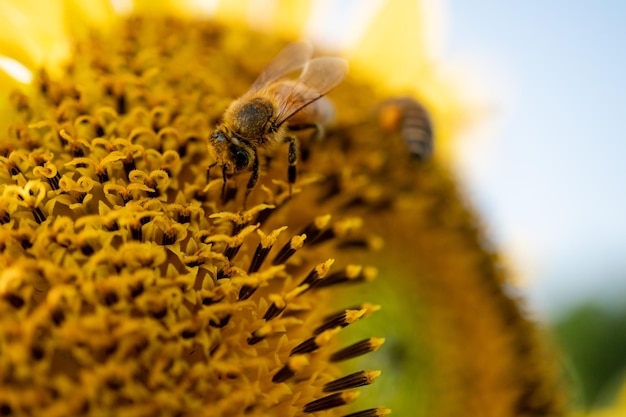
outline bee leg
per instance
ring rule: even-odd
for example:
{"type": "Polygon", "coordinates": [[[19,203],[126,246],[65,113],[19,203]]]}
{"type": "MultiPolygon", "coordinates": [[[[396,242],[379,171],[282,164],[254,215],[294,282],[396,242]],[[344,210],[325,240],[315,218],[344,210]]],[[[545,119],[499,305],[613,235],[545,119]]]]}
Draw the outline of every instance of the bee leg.
{"type": "Polygon", "coordinates": [[[210,181],[211,176],[211,172],[212,168],[216,166],[219,163],[215,162],[211,164],[207,167],[206,174],[206,183],[208,184],[210,181]]]}
{"type": "Polygon", "coordinates": [[[259,164],[258,159],[259,161],[258,155],[255,148],[253,164],[251,169],[252,173],[247,184],[243,202],[244,210],[246,209],[248,197],[252,190],[258,182],[259,174],[259,164]]]}
{"type": "Polygon", "coordinates": [[[303,143],[298,144],[300,156],[301,161],[307,161],[310,155],[310,150],[313,143],[319,141],[324,137],[325,131],[324,126],[319,123],[308,123],[306,124],[290,125],[289,128],[290,131],[294,131],[311,130],[310,138],[303,143]]]}
{"type": "Polygon", "coordinates": [[[306,124],[290,125],[288,130],[295,131],[300,131],[308,129],[312,129],[312,133],[310,137],[311,140],[319,140],[324,136],[325,130],[323,125],[319,123],[308,123],[306,124]]]}
{"type": "Polygon", "coordinates": [[[313,141],[317,141],[321,140],[324,137],[325,133],[324,125],[317,123],[312,126],[313,131],[311,135],[311,140],[313,141]]]}
{"type": "Polygon", "coordinates": [[[223,183],[221,193],[222,200],[224,201],[226,196],[227,175],[226,172],[226,165],[223,165],[222,168],[222,173],[223,183]]]}
{"type": "Polygon", "coordinates": [[[289,194],[291,197],[293,184],[295,183],[297,174],[296,168],[297,158],[297,142],[295,137],[287,137],[285,140],[289,142],[288,163],[289,163],[288,170],[289,194]]]}

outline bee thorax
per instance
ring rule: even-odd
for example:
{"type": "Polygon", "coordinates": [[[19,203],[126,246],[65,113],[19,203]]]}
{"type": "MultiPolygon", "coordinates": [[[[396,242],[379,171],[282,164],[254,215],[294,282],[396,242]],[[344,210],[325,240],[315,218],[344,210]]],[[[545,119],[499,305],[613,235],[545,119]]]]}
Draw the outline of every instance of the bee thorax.
{"type": "Polygon", "coordinates": [[[232,122],[234,131],[243,138],[255,139],[263,137],[269,121],[273,114],[274,107],[271,102],[265,99],[258,97],[246,102],[237,109],[233,115],[232,122]]]}

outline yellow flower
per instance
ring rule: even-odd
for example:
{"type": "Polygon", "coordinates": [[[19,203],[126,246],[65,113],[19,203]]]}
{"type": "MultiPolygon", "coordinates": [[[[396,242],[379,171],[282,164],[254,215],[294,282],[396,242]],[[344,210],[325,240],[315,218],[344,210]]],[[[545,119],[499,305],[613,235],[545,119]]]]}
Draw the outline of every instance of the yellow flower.
{"type": "Polygon", "coordinates": [[[579,411],[571,414],[574,417],[620,417],[626,414],[626,381],[621,381],[621,386],[615,386],[616,392],[611,395],[615,397],[614,403],[610,405],[593,406],[593,410],[579,411]]]}
{"type": "Polygon", "coordinates": [[[428,108],[437,129],[437,146],[449,143],[463,110],[427,59],[415,23],[424,18],[414,2],[391,0],[353,54],[353,76],[331,94],[337,108],[337,123],[320,142],[302,137],[296,184],[287,185],[288,150],[281,146],[263,153],[261,177],[243,209],[248,172],[226,178],[213,166],[216,160],[208,140],[227,105],[243,93],[284,42],[274,36],[295,37],[313,3],[277,2],[258,19],[272,24],[273,36],[248,31],[241,16],[254,2],[219,2],[212,11],[217,21],[195,18],[198,12],[174,2],[136,2],[136,15],[118,19],[109,3],[51,2],[42,7],[35,0],[3,4],[0,10],[12,25],[0,40],[1,53],[30,69],[33,79],[2,78],[17,88],[6,100],[0,121],[6,131],[0,150],[0,415],[181,415],[232,416],[349,415],[362,417],[386,415],[391,407],[400,415],[470,416],[557,415],[563,408],[561,390],[540,335],[507,291],[507,276],[441,161],[414,161],[398,131],[386,132],[374,115],[388,95],[412,93],[428,108]]]}

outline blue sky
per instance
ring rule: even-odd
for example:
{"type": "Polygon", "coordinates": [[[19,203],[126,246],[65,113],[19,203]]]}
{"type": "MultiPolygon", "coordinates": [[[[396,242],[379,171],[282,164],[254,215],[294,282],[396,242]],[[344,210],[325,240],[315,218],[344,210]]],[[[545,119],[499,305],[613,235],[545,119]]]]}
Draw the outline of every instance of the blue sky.
{"type": "Polygon", "coordinates": [[[561,308],[590,296],[606,299],[626,294],[626,170],[626,17],[626,2],[613,1],[581,2],[550,1],[500,2],[493,0],[448,0],[447,4],[449,23],[444,56],[462,66],[466,61],[496,110],[487,123],[493,124],[490,141],[475,141],[469,137],[462,149],[462,176],[474,201],[490,226],[492,236],[509,250],[528,283],[527,289],[533,306],[542,314],[555,314],[561,308]]]}

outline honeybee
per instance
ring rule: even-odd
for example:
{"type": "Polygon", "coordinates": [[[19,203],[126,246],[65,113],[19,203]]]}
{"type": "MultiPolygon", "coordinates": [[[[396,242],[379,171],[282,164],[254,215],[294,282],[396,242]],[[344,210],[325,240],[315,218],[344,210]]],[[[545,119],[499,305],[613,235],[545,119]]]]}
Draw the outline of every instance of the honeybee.
{"type": "Polygon", "coordinates": [[[313,127],[317,133],[333,119],[332,104],[323,96],[345,79],[347,72],[347,62],[341,58],[331,57],[320,57],[311,59],[313,49],[309,42],[299,42],[287,45],[265,68],[244,95],[232,102],[226,110],[220,123],[210,138],[210,143],[216,151],[217,163],[221,165],[224,182],[221,194],[224,194],[227,176],[251,169],[252,173],[247,184],[244,204],[249,194],[258,181],[259,173],[258,148],[266,148],[286,141],[289,145],[288,162],[288,179],[290,190],[296,179],[297,141],[292,132],[313,127]],[[301,71],[297,79],[285,78],[297,70],[301,71]]]}
{"type": "Polygon", "coordinates": [[[419,160],[425,160],[430,158],[433,153],[433,131],[431,119],[427,111],[418,101],[411,97],[396,97],[384,101],[380,107],[379,112],[379,121],[382,127],[389,131],[395,131],[400,135],[412,156],[419,160]]]}

